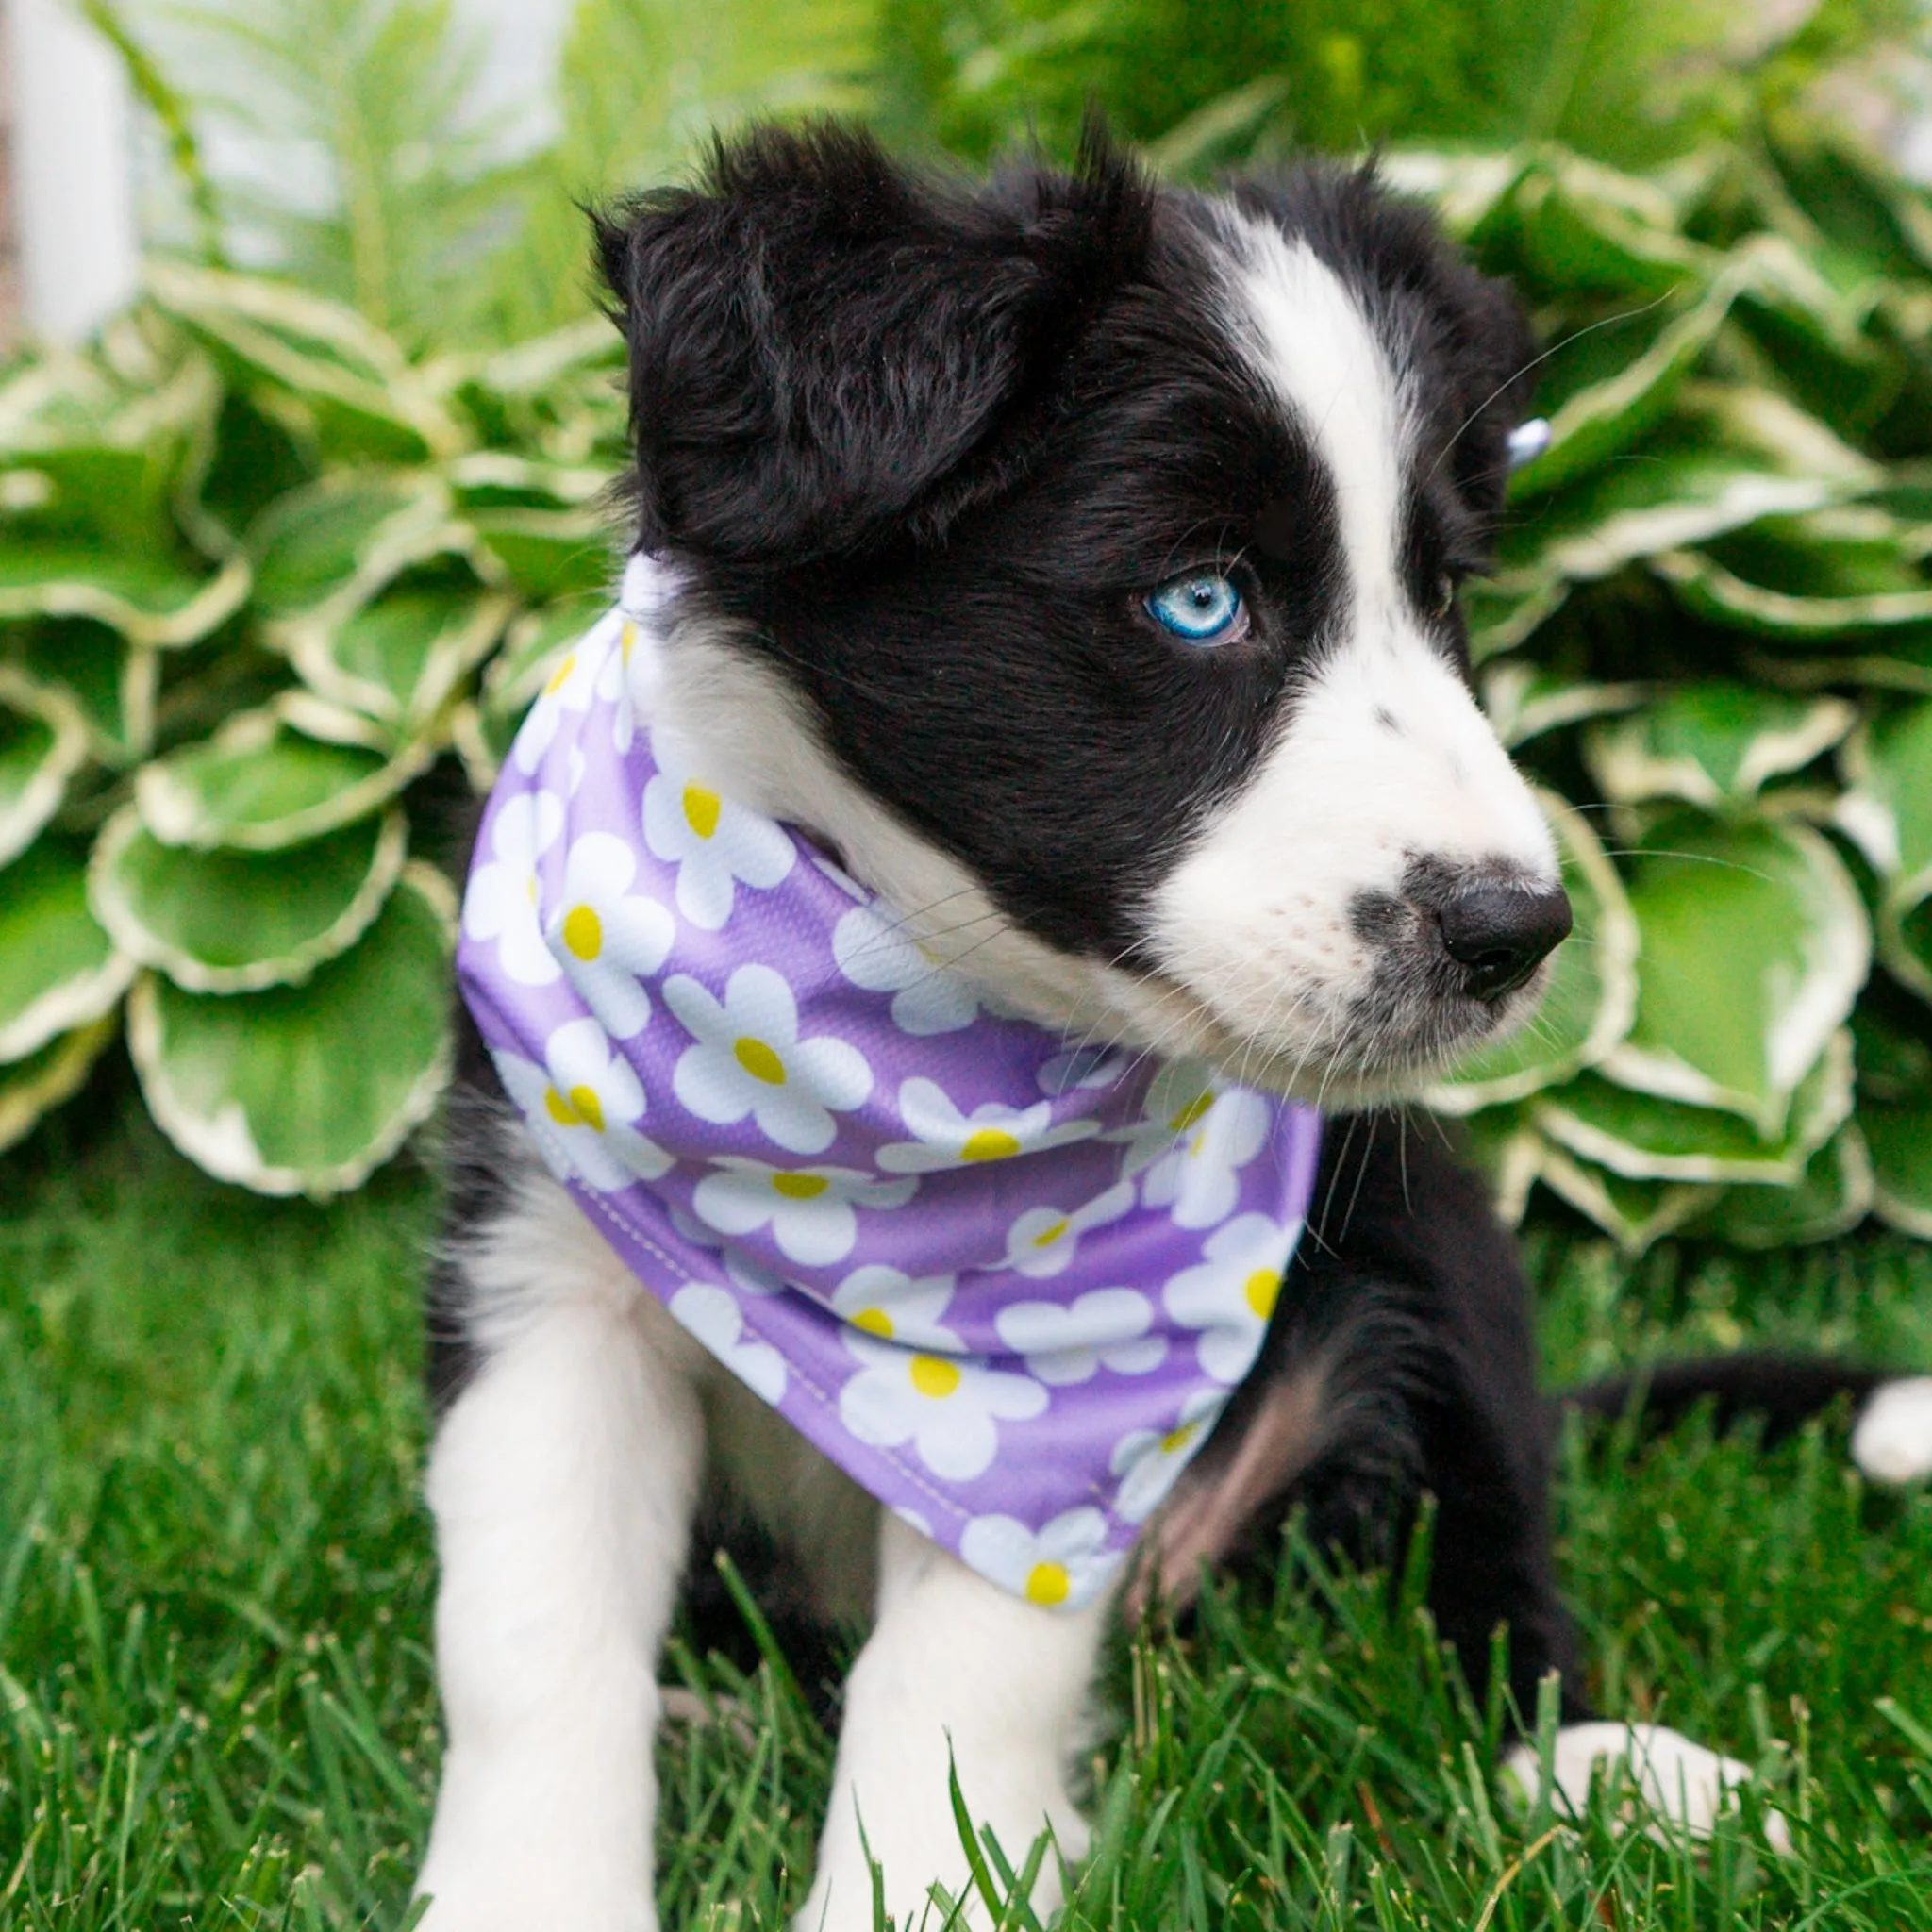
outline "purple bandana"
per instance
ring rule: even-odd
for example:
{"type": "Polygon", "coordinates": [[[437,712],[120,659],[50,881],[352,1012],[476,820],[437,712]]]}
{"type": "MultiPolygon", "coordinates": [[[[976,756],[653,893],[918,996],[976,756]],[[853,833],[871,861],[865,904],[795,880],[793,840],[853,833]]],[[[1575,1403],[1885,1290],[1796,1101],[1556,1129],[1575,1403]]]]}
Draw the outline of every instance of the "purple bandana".
{"type": "Polygon", "coordinates": [[[1313,1110],[1224,1080],[1204,1064],[1092,1049],[995,1008],[966,978],[927,958],[891,913],[795,832],[719,793],[683,743],[643,719],[671,578],[633,558],[620,605],[565,658],[524,724],[487,809],[464,903],[458,976],[505,1085],[548,1162],[624,1261],[708,1350],[873,1495],[985,1576],[1041,1605],[1081,1606],[1102,1591],[1253,1363],[1311,1194],[1320,1123],[1313,1110]]]}

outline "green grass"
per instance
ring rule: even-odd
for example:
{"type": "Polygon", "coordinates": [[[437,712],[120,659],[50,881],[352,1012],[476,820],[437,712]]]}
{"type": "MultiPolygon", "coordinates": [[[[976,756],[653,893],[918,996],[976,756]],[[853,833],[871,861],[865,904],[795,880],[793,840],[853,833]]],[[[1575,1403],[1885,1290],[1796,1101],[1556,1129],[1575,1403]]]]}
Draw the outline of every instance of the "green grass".
{"type": "MultiPolygon", "coordinates": [[[[0,1168],[0,1926],[78,1932],[123,1928],[400,1924],[433,1786],[438,1736],[426,1642],[433,1572],[417,1479],[424,1434],[414,1291],[434,1203],[424,1173],[402,1164],[336,1208],[259,1203],[201,1179],[107,1093],[92,1134],[69,1117],[0,1168]]],[[[1371,1578],[1318,1576],[1260,1597],[1217,1599],[1187,1640],[1150,1631],[1122,1647],[1113,1671],[1121,1725],[1092,1758],[1099,1844],[1068,1914],[1074,1926],[1389,1928],[1648,1928],[1932,1926],[1932,1497],[1874,1495],[1846,1474],[1840,1429],[1824,1427],[1768,1457],[1691,1427],[1641,1454],[1616,1437],[1571,1444],[1561,1495],[1564,1572],[1608,1710],[1661,1718],[1759,1764],[1800,1844],[1789,1862],[1760,1855],[1750,1818],[1699,1852],[1621,1828],[1613,1793],[1576,1826],[1521,1811],[1488,1769],[1500,1712],[1469,1710],[1428,1640],[1411,1588],[1395,1602],[1371,1578]]],[[[1769,1259],[1667,1252],[1629,1276],[1592,1246],[1551,1229],[1532,1240],[1552,1378],[1596,1373],[1657,1349],[1797,1340],[1932,1366],[1932,1254],[1893,1240],[1769,1259]]],[[[661,1892],[669,1926],[777,1927],[803,1894],[829,1744],[769,1668],[749,1680],[677,1653],[670,1667],[698,1690],[737,1694],[754,1721],[680,1727],[666,1740],[661,1892]]]]}

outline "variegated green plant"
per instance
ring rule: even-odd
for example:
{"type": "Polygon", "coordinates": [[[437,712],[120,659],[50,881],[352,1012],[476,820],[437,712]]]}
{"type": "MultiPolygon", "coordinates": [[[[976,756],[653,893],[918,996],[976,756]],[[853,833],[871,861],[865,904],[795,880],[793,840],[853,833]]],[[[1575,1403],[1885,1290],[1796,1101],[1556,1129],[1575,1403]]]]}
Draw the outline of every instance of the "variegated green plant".
{"type": "Polygon", "coordinates": [[[444,874],[412,855],[414,788],[447,756],[482,785],[550,651],[608,583],[612,561],[599,500],[621,438],[614,331],[596,321],[492,358],[415,360],[354,313],[271,282],[163,264],[141,307],[108,329],[96,354],[26,361],[0,386],[0,1147],[77,1088],[125,1010],[127,1041],[152,1113],[175,1142],[211,1173],[264,1191],[325,1194],[358,1185],[435,1107],[448,1075],[447,974],[455,896],[444,874]]]}
{"type": "MultiPolygon", "coordinates": [[[[1461,1118],[1511,1210],[1546,1187],[1632,1249],[1682,1227],[1757,1246],[1829,1237],[1872,1213],[1932,1238],[1932,208],[1848,152],[1796,134],[1768,150],[1720,149],[1651,177],[1619,175],[1558,150],[1392,158],[1388,171],[1438,204],[1487,267],[1514,277],[1553,345],[1542,393],[1553,441],[1518,479],[1497,574],[1468,595],[1480,681],[1497,727],[1545,788],[1579,919],[1539,1021],[1439,1085],[1433,1104],[1461,1118]]],[[[325,1192],[355,1184],[430,1110],[442,1083],[450,889],[411,849],[447,804],[438,767],[482,785],[556,652],[595,608],[611,569],[598,495],[621,450],[614,335],[597,321],[489,358],[411,357],[354,314],[265,281],[169,266],[92,357],[25,364],[0,390],[0,1145],[75,1089],[126,1007],[129,1045],[156,1120],[210,1171],[263,1190],[325,1192]]]]}

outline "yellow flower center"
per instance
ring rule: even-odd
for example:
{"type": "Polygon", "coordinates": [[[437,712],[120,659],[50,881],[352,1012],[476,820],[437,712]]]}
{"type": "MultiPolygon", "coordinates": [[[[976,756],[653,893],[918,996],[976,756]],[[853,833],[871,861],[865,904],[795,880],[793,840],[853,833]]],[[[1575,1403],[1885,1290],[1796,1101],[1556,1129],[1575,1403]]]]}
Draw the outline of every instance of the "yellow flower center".
{"type": "Polygon", "coordinates": [[[637,641],[639,634],[636,625],[627,621],[623,625],[620,640],[622,660],[627,664],[637,641]]]}
{"type": "Polygon", "coordinates": [[[1064,1602],[1069,1594],[1070,1581],[1065,1565],[1051,1561],[1042,1561],[1034,1564],[1029,1572],[1024,1588],[1024,1594],[1030,1602],[1042,1607],[1055,1607],[1064,1602]]]}
{"type": "Polygon", "coordinates": [[[1250,1274],[1244,1286],[1245,1300],[1257,1318],[1265,1322],[1270,1318],[1278,1296],[1281,1277],[1278,1272],[1271,1269],[1261,1269],[1250,1274]]]}
{"type": "Polygon", "coordinates": [[[960,1158],[967,1162],[991,1161],[1010,1158],[1022,1152],[1019,1140],[1009,1132],[995,1128],[979,1128],[968,1136],[960,1150],[960,1158]]]}
{"type": "Polygon", "coordinates": [[[544,690],[546,695],[555,693],[567,682],[576,664],[576,654],[573,651],[565,656],[546,683],[544,690]]]}
{"type": "Polygon", "coordinates": [[[881,1308],[872,1307],[859,1310],[851,1317],[851,1325],[878,1338],[890,1340],[893,1332],[893,1325],[890,1316],[881,1308]]]}
{"type": "Polygon", "coordinates": [[[1184,1132],[1195,1124],[1211,1108],[1214,1097],[1211,1092],[1203,1092],[1186,1104],[1169,1122],[1175,1134],[1184,1132]]]}
{"type": "Polygon", "coordinates": [[[782,1086],[786,1078],[784,1064],[776,1052],[761,1041],[749,1037],[741,1037],[734,1044],[734,1057],[743,1070],[761,1082],[774,1086],[782,1086]]]}
{"type": "Polygon", "coordinates": [[[1187,1447],[1198,1430],[1198,1422],[1188,1422],[1179,1425],[1160,1438],[1158,1444],[1159,1452],[1164,1455],[1174,1455],[1187,1447]]]}
{"type": "Polygon", "coordinates": [[[960,1385],[962,1378],[961,1371],[956,1364],[929,1354],[917,1354],[912,1358],[909,1368],[910,1378],[916,1391],[932,1399],[943,1399],[953,1394],[960,1385]]]}
{"type": "Polygon", "coordinates": [[[545,1109],[555,1123],[561,1126],[588,1125],[601,1134],[605,1125],[600,1099],[593,1090],[582,1084],[570,1089],[567,1094],[559,1092],[554,1086],[547,1089],[544,1096],[545,1109]]]}
{"type": "Polygon", "coordinates": [[[708,840],[716,833],[722,808],[722,800],[716,792],[697,784],[686,785],[682,797],[683,809],[689,824],[700,839],[708,840]]]}
{"type": "Polygon", "coordinates": [[[561,936],[568,950],[581,960],[591,961],[599,956],[602,948],[601,920],[593,908],[580,904],[572,908],[562,922],[561,936]]]}
{"type": "Polygon", "coordinates": [[[773,1190],[784,1198],[801,1201],[816,1198],[824,1193],[830,1184],[824,1175],[787,1171],[774,1174],[772,1179],[773,1190]]]}
{"type": "Polygon", "coordinates": [[[1033,1238],[1033,1245],[1042,1249],[1050,1246],[1063,1237],[1070,1230],[1070,1221],[1064,1217],[1056,1220],[1033,1238]]]}

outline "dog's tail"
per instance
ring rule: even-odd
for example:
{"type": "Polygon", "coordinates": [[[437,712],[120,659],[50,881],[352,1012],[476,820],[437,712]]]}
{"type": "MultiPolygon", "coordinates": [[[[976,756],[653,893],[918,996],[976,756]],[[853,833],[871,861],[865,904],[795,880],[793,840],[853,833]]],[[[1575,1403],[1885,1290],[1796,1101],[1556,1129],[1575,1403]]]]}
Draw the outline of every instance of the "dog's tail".
{"type": "Polygon", "coordinates": [[[1754,1351],[1691,1360],[1666,1362],[1566,1391],[1557,1398],[1560,1406],[1605,1418],[1638,1417],[1646,1427],[1665,1425],[1700,1405],[1709,1405],[1720,1431],[1747,1419],[1760,1423],[1766,1444],[1777,1441],[1840,1399],[1850,1398],[1857,1408],[1850,1448],[1855,1464],[1873,1481],[1905,1484],[1932,1475],[1932,1376],[1906,1376],[1817,1357],[1754,1351]]]}

